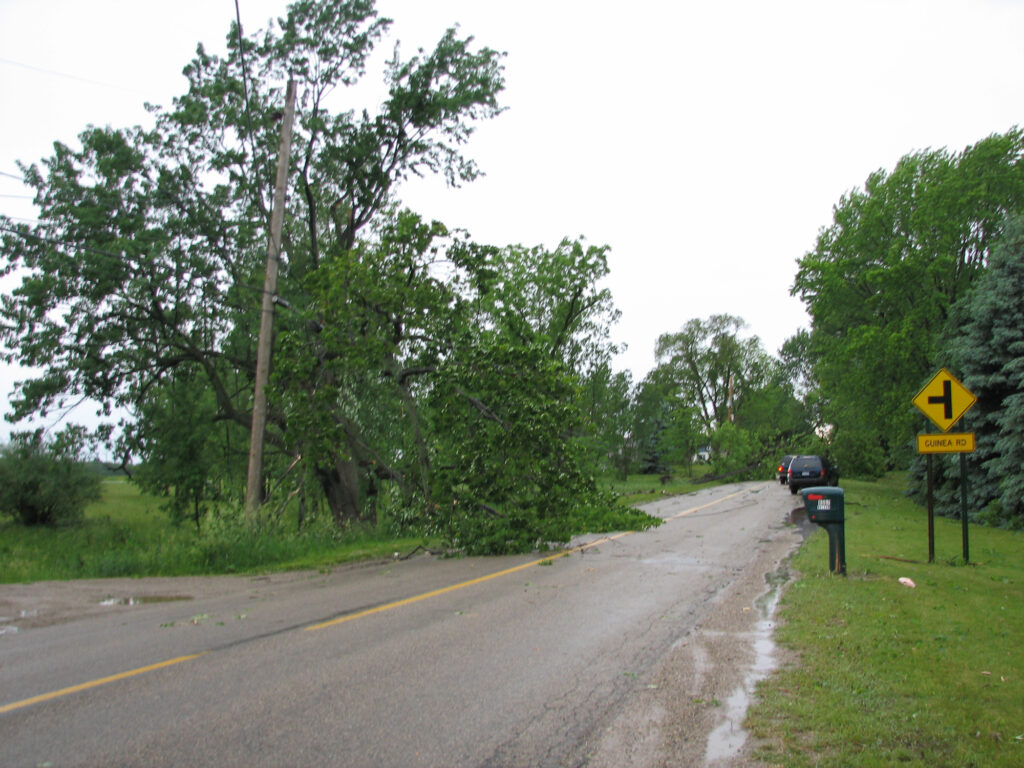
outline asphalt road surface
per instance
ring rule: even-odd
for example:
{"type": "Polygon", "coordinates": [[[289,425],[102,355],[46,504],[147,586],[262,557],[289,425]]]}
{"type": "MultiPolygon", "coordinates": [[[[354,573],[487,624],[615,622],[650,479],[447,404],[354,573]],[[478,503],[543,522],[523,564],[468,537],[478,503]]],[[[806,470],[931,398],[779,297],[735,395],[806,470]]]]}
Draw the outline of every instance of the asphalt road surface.
{"type": "Polygon", "coordinates": [[[319,572],[199,579],[104,580],[0,586],[0,766],[495,766],[748,766],[751,745],[740,724],[755,681],[779,662],[771,640],[772,612],[786,574],[785,560],[801,540],[801,529],[789,521],[796,502],[786,489],[768,481],[711,488],[696,494],[659,499],[644,507],[667,522],[649,532],[580,538],[566,555],[444,559],[428,555],[319,572]]]}

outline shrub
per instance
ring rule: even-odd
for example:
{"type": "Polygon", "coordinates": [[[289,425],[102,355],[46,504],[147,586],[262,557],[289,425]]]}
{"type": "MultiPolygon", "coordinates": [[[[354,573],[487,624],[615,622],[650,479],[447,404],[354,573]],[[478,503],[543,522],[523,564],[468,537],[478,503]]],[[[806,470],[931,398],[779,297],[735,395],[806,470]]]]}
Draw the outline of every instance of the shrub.
{"type": "Polygon", "coordinates": [[[68,525],[81,521],[87,503],[100,500],[100,476],[90,472],[87,466],[79,460],[77,442],[72,439],[58,438],[52,441],[45,441],[40,433],[14,434],[11,443],[0,450],[0,514],[11,516],[26,526],[43,525],[68,525]]]}

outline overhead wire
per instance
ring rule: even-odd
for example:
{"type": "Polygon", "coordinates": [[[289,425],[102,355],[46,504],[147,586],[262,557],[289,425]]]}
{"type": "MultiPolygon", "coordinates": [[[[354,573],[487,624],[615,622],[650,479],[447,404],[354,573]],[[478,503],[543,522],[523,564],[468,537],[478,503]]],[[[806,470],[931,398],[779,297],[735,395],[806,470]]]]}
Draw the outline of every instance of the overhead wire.
{"type": "Polygon", "coordinates": [[[21,68],[43,74],[112,89],[135,93],[142,93],[136,89],[126,87],[122,85],[85,78],[75,75],[69,73],[52,70],[8,59],[4,57],[0,57],[0,63],[21,68]]]}

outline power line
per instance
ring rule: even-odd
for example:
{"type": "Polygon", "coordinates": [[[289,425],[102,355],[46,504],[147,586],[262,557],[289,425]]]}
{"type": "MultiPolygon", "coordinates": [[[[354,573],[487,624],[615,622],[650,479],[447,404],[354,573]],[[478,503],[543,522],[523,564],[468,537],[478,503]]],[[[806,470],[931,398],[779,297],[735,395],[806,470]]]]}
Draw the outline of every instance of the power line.
{"type": "Polygon", "coordinates": [[[141,92],[135,89],[125,87],[121,85],[94,80],[63,72],[47,69],[24,63],[0,57],[0,63],[59,78],[66,79],[106,88],[139,94],[141,92]]]}

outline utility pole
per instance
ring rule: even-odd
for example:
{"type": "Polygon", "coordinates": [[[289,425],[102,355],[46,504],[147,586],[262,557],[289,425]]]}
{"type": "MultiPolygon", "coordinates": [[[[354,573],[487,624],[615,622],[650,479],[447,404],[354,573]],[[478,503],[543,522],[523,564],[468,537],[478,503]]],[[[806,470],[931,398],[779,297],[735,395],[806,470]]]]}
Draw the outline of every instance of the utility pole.
{"type": "Polygon", "coordinates": [[[258,344],[246,496],[246,518],[250,524],[255,522],[258,509],[262,501],[264,438],[267,417],[266,388],[268,381],[272,347],[274,304],[276,293],[286,191],[295,105],[296,84],[290,78],[287,85],[285,111],[282,119],[281,136],[271,220],[270,241],[268,249],[265,281],[262,298],[262,306],[258,344]]]}

